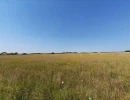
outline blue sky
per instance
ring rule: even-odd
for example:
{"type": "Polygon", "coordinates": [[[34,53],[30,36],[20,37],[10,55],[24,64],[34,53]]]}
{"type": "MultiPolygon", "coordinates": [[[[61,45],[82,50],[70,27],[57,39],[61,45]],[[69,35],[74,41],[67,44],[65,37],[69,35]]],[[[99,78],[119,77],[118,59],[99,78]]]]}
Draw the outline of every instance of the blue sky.
{"type": "Polygon", "coordinates": [[[6,51],[7,52],[54,52],[75,51],[79,52],[108,51],[120,51],[130,49],[130,0],[0,0],[0,52],[6,51]]]}

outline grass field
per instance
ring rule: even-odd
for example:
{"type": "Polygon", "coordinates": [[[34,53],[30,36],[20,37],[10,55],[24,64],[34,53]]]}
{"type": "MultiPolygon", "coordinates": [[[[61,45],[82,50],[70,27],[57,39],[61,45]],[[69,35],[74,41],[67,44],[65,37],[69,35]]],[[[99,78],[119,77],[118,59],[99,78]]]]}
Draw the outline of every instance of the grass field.
{"type": "Polygon", "coordinates": [[[130,54],[126,53],[120,53],[114,54],[62,54],[46,55],[48,54],[42,55],[30,55],[4,56],[0,56],[0,100],[130,100],[130,54]]]}

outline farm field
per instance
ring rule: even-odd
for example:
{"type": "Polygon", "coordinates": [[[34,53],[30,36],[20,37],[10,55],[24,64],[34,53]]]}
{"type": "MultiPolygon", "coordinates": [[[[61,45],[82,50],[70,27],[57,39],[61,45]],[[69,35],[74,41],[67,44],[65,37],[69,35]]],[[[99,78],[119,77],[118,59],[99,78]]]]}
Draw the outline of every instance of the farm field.
{"type": "Polygon", "coordinates": [[[105,53],[103,54],[57,54],[51,55],[53,54],[33,55],[22,55],[10,56],[12,55],[6,56],[7,55],[0,56],[0,100],[130,100],[130,54],[128,53],[117,53],[109,54],[105,53]]]}

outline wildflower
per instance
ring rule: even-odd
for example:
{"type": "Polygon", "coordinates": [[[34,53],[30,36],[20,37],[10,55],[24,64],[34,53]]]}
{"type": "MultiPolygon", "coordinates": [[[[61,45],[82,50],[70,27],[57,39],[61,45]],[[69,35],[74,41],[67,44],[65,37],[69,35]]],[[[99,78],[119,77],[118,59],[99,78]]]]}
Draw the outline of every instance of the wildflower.
{"type": "Polygon", "coordinates": [[[87,100],[92,100],[92,98],[86,95],[87,100]]]}
{"type": "Polygon", "coordinates": [[[90,100],[91,100],[90,96],[89,99],[90,100]]]}
{"type": "Polygon", "coordinates": [[[64,84],[63,80],[62,83],[63,84],[64,84]]]}

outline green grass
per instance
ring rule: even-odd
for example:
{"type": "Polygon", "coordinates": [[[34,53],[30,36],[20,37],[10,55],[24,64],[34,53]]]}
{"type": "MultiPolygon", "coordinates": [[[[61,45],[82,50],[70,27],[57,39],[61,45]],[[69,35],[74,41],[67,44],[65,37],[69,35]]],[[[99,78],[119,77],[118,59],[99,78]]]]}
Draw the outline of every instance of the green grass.
{"type": "Polygon", "coordinates": [[[46,55],[34,55],[4,56],[0,56],[0,100],[130,100],[130,54],[127,54],[124,53],[120,54],[72,54],[46,55]]]}

